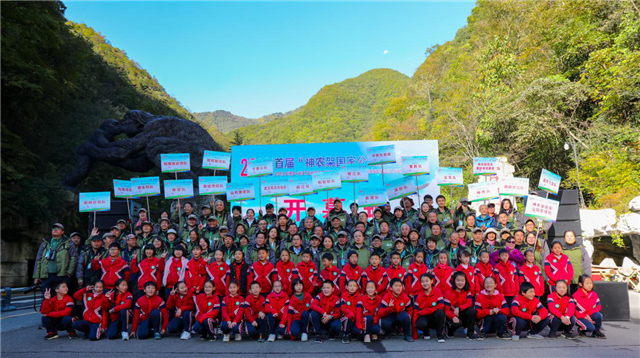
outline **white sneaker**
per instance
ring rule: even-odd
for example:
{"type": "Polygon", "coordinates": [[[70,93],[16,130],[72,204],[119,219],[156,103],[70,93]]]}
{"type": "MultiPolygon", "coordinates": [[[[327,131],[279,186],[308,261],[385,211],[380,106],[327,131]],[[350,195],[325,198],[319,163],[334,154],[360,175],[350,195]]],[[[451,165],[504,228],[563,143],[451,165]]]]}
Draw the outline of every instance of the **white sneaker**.
{"type": "Polygon", "coordinates": [[[284,338],[284,336],[279,334],[277,336],[278,341],[279,340],[283,340],[284,338]]]}
{"type": "Polygon", "coordinates": [[[520,340],[520,336],[518,335],[513,335],[512,338],[513,341],[518,341],[520,340]]]}
{"type": "Polygon", "coordinates": [[[308,337],[307,333],[302,333],[301,337],[301,341],[304,342],[308,341],[308,337]]]}
{"type": "Polygon", "coordinates": [[[425,340],[430,340],[430,335],[424,335],[423,338],[425,340]]]}
{"type": "Polygon", "coordinates": [[[230,335],[228,334],[224,334],[223,337],[223,342],[229,342],[230,340],[230,335]]]}
{"type": "Polygon", "coordinates": [[[122,332],[122,340],[127,341],[129,340],[129,333],[127,332],[122,332]]]}
{"type": "Polygon", "coordinates": [[[270,342],[275,342],[276,338],[275,334],[270,334],[268,337],[267,341],[270,342]]]}
{"type": "Polygon", "coordinates": [[[235,341],[240,341],[242,340],[242,336],[239,332],[238,334],[235,334],[235,341]]]}
{"type": "Polygon", "coordinates": [[[539,334],[529,334],[528,333],[527,338],[539,340],[543,340],[545,338],[539,334]]]}
{"type": "Polygon", "coordinates": [[[187,340],[191,338],[191,333],[190,333],[187,331],[183,331],[183,332],[180,337],[181,340],[187,340]]]}
{"type": "Polygon", "coordinates": [[[371,342],[371,338],[369,334],[368,334],[364,336],[364,343],[369,343],[371,342]]]}

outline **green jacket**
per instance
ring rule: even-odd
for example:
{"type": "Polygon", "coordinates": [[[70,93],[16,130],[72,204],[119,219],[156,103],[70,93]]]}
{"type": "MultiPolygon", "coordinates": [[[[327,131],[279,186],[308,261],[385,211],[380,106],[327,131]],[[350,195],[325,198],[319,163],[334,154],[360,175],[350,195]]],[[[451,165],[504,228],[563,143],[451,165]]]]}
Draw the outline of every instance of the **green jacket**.
{"type": "MultiPolygon", "coordinates": [[[[73,276],[76,269],[78,254],[75,246],[68,237],[63,236],[55,251],[55,259],[57,266],[56,276],[73,276]]],[[[36,262],[33,277],[35,279],[45,279],[49,277],[48,268],[48,261],[45,254],[49,251],[52,238],[42,240],[44,241],[40,246],[36,258],[36,262]]]]}
{"type": "Polygon", "coordinates": [[[361,248],[357,248],[355,244],[353,244],[350,249],[350,251],[355,251],[358,255],[358,263],[357,263],[361,268],[366,269],[369,265],[369,260],[371,252],[371,251],[368,246],[367,246],[363,244],[361,248]]]}
{"type": "Polygon", "coordinates": [[[442,223],[447,234],[448,237],[453,231],[457,225],[456,224],[455,216],[451,214],[451,212],[449,208],[445,207],[443,212],[441,212],[439,208],[435,209],[435,211],[437,215],[438,222],[442,223]],[[454,220],[453,224],[448,223],[450,220],[454,220]]]}
{"type": "Polygon", "coordinates": [[[573,267],[574,276],[571,283],[574,284],[578,283],[579,276],[585,273],[591,275],[591,259],[583,245],[576,245],[571,248],[563,248],[563,254],[567,255],[573,267]]]}

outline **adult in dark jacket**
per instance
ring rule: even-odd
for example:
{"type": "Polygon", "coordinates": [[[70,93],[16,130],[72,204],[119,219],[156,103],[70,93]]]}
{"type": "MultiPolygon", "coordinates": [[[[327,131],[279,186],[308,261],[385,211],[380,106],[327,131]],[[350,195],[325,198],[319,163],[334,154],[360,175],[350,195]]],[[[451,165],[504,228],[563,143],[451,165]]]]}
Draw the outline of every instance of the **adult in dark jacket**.
{"type": "Polygon", "coordinates": [[[44,239],[39,248],[36,258],[34,272],[33,276],[35,284],[42,282],[42,294],[48,289],[53,289],[57,283],[63,282],[69,285],[69,280],[75,273],[78,256],[75,246],[68,237],[64,236],[64,226],[59,223],[55,223],[51,229],[51,237],[44,239]]]}

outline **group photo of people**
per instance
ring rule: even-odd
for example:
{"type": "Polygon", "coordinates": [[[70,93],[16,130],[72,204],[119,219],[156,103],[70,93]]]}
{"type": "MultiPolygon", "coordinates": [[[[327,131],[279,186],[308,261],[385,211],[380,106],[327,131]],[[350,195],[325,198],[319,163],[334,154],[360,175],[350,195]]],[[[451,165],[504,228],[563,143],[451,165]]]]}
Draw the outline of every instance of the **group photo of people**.
{"type": "Polygon", "coordinates": [[[418,207],[410,196],[400,198],[401,206],[391,208],[390,203],[374,208],[372,218],[356,204],[333,199],[333,207],[324,217],[310,206],[301,222],[293,221],[284,206],[276,210],[271,202],[257,212],[218,200],[202,205],[182,200],[152,222],[145,208],[139,209],[136,220],[121,218],[103,235],[94,227],[88,237],[79,232],[71,232],[61,223],[52,224],[50,237],[44,239],[38,250],[32,279],[43,288],[42,321],[46,340],[59,338],[99,340],[163,339],[273,342],[277,340],[316,341],[338,340],[345,344],[357,339],[367,343],[382,339],[430,340],[442,343],[454,339],[485,340],[493,337],[506,340],[590,337],[604,339],[600,301],[591,278],[591,258],[572,230],[564,232],[563,240],[548,241],[548,234],[536,219],[523,215],[508,198],[499,204],[480,205],[477,213],[466,198],[450,204],[443,195],[426,195],[418,207]]]}

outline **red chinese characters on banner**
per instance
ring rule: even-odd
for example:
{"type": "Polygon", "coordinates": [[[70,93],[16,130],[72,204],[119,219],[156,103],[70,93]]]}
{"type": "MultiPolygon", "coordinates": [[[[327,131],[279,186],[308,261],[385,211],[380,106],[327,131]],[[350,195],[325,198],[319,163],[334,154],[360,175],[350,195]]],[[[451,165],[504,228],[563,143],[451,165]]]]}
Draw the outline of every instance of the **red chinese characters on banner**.
{"type": "Polygon", "coordinates": [[[95,200],[89,201],[85,200],[84,202],[83,200],[83,205],[87,205],[94,204],[94,205],[101,204],[106,204],[106,201],[102,200],[95,200]]]}
{"type": "Polygon", "coordinates": [[[292,218],[295,213],[296,218],[295,220],[299,222],[301,218],[301,213],[305,213],[306,211],[306,207],[304,206],[305,200],[303,199],[285,199],[284,204],[290,217],[292,218]]]}
{"type": "Polygon", "coordinates": [[[328,213],[334,208],[333,201],[334,203],[334,199],[336,199],[340,200],[344,202],[346,200],[342,198],[331,198],[331,197],[327,199],[323,199],[323,201],[325,204],[325,209],[321,212],[325,215],[322,217],[326,219],[328,215],[328,213]]]}

